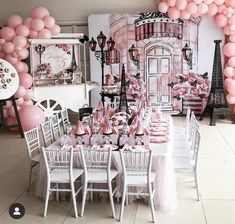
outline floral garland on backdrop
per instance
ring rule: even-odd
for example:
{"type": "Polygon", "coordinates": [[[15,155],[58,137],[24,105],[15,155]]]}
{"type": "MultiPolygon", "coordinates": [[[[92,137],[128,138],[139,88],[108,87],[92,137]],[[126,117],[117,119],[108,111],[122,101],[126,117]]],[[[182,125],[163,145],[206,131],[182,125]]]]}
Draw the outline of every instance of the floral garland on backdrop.
{"type": "Polygon", "coordinates": [[[210,83],[209,79],[208,78],[208,73],[205,73],[201,75],[197,73],[193,72],[189,72],[189,73],[185,75],[183,74],[176,74],[172,82],[167,85],[171,87],[173,96],[175,98],[178,100],[182,99],[184,97],[198,97],[202,98],[207,97],[209,93],[210,83]]]}

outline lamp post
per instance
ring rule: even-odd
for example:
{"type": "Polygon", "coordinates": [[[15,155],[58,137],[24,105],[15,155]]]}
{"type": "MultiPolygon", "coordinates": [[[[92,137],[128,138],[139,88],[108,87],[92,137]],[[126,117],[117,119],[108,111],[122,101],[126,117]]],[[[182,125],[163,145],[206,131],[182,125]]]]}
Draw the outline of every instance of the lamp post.
{"type": "Polygon", "coordinates": [[[138,50],[134,45],[133,43],[131,47],[128,51],[129,55],[130,58],[136,66],[139,71],[140,68],[140,56],[138,52],[138,50]]]}
{"type": "Polygon", "coordinates": [[[104,85],[104,64],[106,63],[106,59],[109,53],[110,52],[114,49],[115,43],[115,42],[110,36],[110,38],[106,43],[106,37],[101,30],[100,33],[97,37],[97,41],[95,41],[93,37],[92,38],[89,42],[89,44],[90,50],[94,52],[96,54],[94,54],[97,60],[100,60],[101,64],[102,78],[102,88],[104,85]],[[97,42],[100,48],[100,50],[96,50],[97,42]],[[107,43],[107,48],[105,51],[105,47],[107,43]]]}
{"type": "Polygon", "coordinates": [[[187,63],[187,64],[190,68],[191,70],[192,68],[192,57],[193,53],[191,48],[189,47],[187,43],[186,43],[184,47],[182,48],[182,52],[183,58],[187,63]]]}

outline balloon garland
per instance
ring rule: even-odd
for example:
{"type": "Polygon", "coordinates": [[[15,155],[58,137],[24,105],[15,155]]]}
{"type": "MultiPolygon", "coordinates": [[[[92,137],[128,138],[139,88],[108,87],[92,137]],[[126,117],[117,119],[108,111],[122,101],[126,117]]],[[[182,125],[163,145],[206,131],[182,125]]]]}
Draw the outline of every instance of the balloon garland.
{"type": "Polygon", "coordinates": [[[228,62],[225,67],[224,71],[225,81],[225,87],[229,94],[226,97],[228,104],[233,105],[233,109],[235,113],[235,49],[235,0],[161,0],[158,4],[158,10],[163,13],[168,13],[169,18],[174,20],[180,18],[184,19],[188,19],[192,16],[193,17],[197,17],[202,15],[213,16],[216,25],[220,28],[222,28],[224,34],[229,36],[229,42],[226,43],[223,48],[223,52],[226,57],[228,57],[228,62]]]}
{"type": "MultiPolygon", "coordinates": [[[[31,128],[32,128],[39,124],[36,120],[42,121],[44,120],[43,115],[40,109],[33,105],[32,100],[34,96],[33,90],[31,88],[33,81],[32,76],[28,72],[29,69],[27,64],[21,61],[29,57],[29,38],[51,38],[51,35],[56,35],[60,33],[60,27],[55,24],[55,19],[51,16],[46,8],[42,6],[36,6],[32,11],[31,16],[23,20],[22,16],[16,15],[12,15],[8,17],[6,24],[0,31],[0,58],[4,59],[12,64],[15,68],[19,75],[19,86],[14,96],[18,98],[16,102],[18,107],[20,117],[22,121],[23,130],[26,131],[31,128]]],[[[7,103],[4,107],[4,116],[7,120],[7,123],[10,124],[16,122],[14,111],[10,101],[7,101],[7,103]]]]}

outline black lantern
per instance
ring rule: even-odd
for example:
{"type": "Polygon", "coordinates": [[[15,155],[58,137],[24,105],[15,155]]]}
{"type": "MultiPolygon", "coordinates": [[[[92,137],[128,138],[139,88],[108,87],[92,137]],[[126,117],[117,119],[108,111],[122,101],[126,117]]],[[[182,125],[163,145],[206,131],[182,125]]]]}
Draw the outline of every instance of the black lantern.
{"type": "Polygon", "coordinates": [[[193,53],[191,48],[189,47],[187,43],[186,43],[183,49],[182,50],[183,59],[187,62],[187,64],[190,68],[191,70],[192,68],[192,57],[193,53]]]}
{"type": "Polygon", "coordinates": [[[129,55],[130,58],[137,67],[138,70],[140,67],[140,62],[138,50],[134,45],[133,43],[131,47],[128,51],[129,55]]]}
{"type": "MultiPolygon", "coordinates": [[[[106,37],[101,30],[100,33],[97,37],[97,42],[95,41],[93,37],[92,38],[89,42],[89,46],[91,51],[95,52],[95,56],[98,61],[99,59],[101,63],[102,77],[102,89],[104,85],[104,65],[105,63],[109,64],[109,62],[107,62],[107,59],[110,60],[111,51],[113,50],[115,45],[115,41],[110,37],[110,38],[106,43],[106,37]],[[100,48],[100,50],[96,50],[97,43],[98,41],[98,45],[100,48]],[[104,50],[104,49],[107,43],[107,50],[104,50]]],[[[119,59],[118,62],[120,59],[119,57],[119,59]]]]}

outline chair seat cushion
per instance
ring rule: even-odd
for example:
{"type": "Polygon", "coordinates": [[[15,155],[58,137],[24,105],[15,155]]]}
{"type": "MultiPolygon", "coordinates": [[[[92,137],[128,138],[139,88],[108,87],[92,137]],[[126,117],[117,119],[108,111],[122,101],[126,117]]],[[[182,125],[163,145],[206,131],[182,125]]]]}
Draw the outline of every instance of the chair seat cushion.
{"type": "MultiPolygon", "coordinates": [[[[66,169],[62,170],[64,169],[53,169],[50,174],[51,183],[52,182],[57,183],[68,183],[70,182],[69,171],[66,169]]],[[[73,171],[73,181],[72,179],[73,183],[77,178],[83,174],[83,169],[78,169],[74,168],[73,171]]]]}
{"type": "Polygon", "coordinates": [[[39,163],[41,159],[41,154],[39,154],[35,156],[32,158],[32,160],[34,163],[39,163]]]}
{"type": "MultiPolygon", "coordinates": [[[[108,180],[107,175],[107,171],[104,169],[88,169],[87,176],[88,182],[99,183],[106,183],[108,180]]],[[[117,170],[111,169],[110,172],[110,178],[111,180],[115,178],[117,176],[118,172],[117,170]]]]}
{"type": "MultiPolygon", "coordinates": [[[[134,185],[132,186],[141,185],[146,185],[147,183],[147,177],[145,172],[135,171],[127,171],[126,174],[126,185],[134,185]]],[[[150,177],[150,179],[151,183],[155,181],[156,174],[155,172],[151,172],[150,177]]]]}

